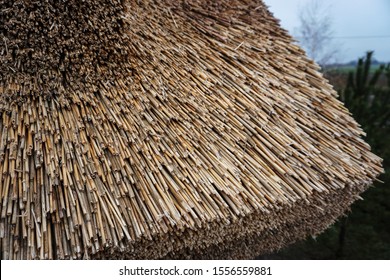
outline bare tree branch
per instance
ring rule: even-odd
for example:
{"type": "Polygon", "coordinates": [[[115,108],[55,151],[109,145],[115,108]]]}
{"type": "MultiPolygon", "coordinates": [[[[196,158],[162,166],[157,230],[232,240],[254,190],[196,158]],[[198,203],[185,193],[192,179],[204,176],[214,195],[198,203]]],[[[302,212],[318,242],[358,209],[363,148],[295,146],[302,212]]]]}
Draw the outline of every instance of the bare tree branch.
{"type": "Polygon", "coordinates": [[[332,19],[330,15],[330,6],[325,6],[324,1],[312,0],[307,2],[304,6],[300,7],[299,16],[300,25],[297,30],[297,35],[296,37],[309,56],[321,66],[325,66],[334,60],[338,51],[337,50],[333,43],[333,38],[332,19]]]}

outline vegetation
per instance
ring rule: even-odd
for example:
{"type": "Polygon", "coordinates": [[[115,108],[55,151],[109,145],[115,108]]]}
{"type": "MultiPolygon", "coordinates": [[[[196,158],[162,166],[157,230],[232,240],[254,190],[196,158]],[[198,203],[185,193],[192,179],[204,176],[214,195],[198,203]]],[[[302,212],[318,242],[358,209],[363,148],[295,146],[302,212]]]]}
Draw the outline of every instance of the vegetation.
{"type": "Polygon", "coordinates": [[[299,26],[296,31],[296,38],[304,49],[309,57],[322,66],[328,65],[329,63],[334,62],[340,46],[335,46],[333,38],[334,33],[333,30],[333,22],[331,16],[330,6],[327,6],[326,1],[312,0],[300,7],[298,16],[299,26]]]}
{"type": "Polygon", "coordinates": [[[364,201],[355,202],[348,217],[342,219],[322,234],[316,238],[310,238],[306,241],[300,242],[267,258],[282,259],[390,259],[390,128],[390,65],[382,65],[372,71],[372,52],[368,52],[366,57],[359,60],[355,70],[349,73],[345,87],[339,90],[339,95],[341,99],[367,134],[366,140],[371,146],[373,151],[384,159],[384,166],[386,173],[381,176],[381,182],[376,182],[373,187],[363,194],[364,201]]]}

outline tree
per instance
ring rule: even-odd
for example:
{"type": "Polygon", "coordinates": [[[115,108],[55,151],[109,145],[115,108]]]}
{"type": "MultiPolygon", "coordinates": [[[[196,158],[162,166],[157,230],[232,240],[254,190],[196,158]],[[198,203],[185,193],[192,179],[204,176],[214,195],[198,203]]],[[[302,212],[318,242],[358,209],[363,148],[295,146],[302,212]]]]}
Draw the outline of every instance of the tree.
{"type": "Polygon", "coordinates": [[[330,15],[330,6],[325,6],[324,1],[312,0],[300,7],[299,14],[299,20],[300,24],[297,30],[296,38],[307,53],[307,55],[323,67],[332,62],[335,58],[337,51],[333,44],[333,38],[332,19],[330,15]]]}
{"type": "Polygon", "coordinates": [[[367,250],[367,258],[383,258],[383,256],[390,257],[390,243],[382,242],[390,237],[390,227],[384,225],[390,216],[390,204],[388,199],[390,195],[389,183],[390,179],[389,173],[390,169],[389,156],[390,158],[390,64],[386,65],[380,65],[377,69],[372,69],[372,60],[373,52],[368,52],[364,58],[360,58],[355,71],[349,73],[347,84],[344,90],[340,92],[340,98],[366,133],[367,133],[366,140],[371,146],[374,153],[379,155],[384,159],[383,166],[386,172],[379,178],[384,181],[382,184],[374,183],[378,188],[372,189],[363,195],[366,201],[355,204],[352,209],[356,212],[351,215],[352,221],[347,227],[346,219],[343,219],[340,224],[338,256],[342,258],[346,241],[346,235],[355,233],[368,237],[370,250],[367,250]],[[372,256],[371,253],[375,247],[379,247],[383,255],[372,256]]]}

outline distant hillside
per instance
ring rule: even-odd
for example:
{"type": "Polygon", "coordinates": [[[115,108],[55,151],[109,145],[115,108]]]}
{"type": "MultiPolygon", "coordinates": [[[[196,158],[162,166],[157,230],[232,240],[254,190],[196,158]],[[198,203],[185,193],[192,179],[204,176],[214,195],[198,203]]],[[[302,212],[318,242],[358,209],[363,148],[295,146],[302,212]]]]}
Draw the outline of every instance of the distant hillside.
{"type": "MultiPolygon", "coordinates": [[[[325,72],[333,71],[337,71],[339,73],[347,73],[353,71],[356,67],[358,63],[358,60],[354,60],[347,63],[336,63],[327,65],[324,69],[325,72]]],[[[380,61],[373,59],[371,64],[370,73],[372,73],[377,70],[380,65],[386,65],[390,63],[390,62],[386,62],[380,61]]]]}
{"type": "MultiPolygon", "coordinates": [[[[352,67],[353,69],[357,66],[358,62],[358,60],[354,60],[347,63],[336,63],[327,65],[326,68],[331,69],[335,69],[350,68],[352,67]]],[[[385,65],[389,63],[390,63],[390,61],[388,62],[379,61],[375,59],[372,59],[371,68],[372,66],[375,70],[378,66],[383,65],[385,65]]]]}

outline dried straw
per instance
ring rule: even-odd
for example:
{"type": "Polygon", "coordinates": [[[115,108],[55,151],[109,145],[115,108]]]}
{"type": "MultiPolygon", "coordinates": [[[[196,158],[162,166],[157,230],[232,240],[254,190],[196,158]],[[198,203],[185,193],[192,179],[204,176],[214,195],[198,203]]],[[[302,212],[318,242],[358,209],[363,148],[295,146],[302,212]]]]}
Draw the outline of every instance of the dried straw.
{"type": "Polygon", "coordinates": [[[296,240],[323,230],[346,210],[383,170],[380,158],[371,153],[369,145],[361,139],[362,131],[313,64],[281,28],[262,2],[254,0],[228,1],[118,1],[108,0],[35,2],[2,0],[0,4],[0,186],[0,234],[2,259],[155,258],[245,258],[277,249],[296,240]]]}

